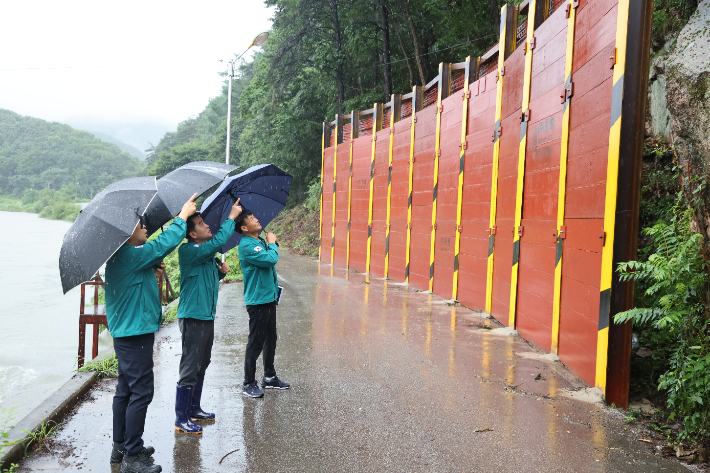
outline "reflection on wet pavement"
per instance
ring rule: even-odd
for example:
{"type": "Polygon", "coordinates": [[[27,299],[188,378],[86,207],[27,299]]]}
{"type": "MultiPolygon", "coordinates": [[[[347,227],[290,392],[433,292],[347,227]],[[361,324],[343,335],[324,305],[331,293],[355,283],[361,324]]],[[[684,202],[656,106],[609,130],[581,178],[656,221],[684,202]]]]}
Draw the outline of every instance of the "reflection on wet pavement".
{"type": "MultiPolygon", "coordinates": [[[[176,323],[161,329],[156,344],[156,395],[149,409],[144,440],[156,448],[155,460],[168,472],[216,471],[686,471],[682,465],[655,457],[648,448],[619,434],[624,424],[598,406],[561,397],[561,391],[586,387],[560,363],[541,359],[532,347],[480,313],[447,303],[441,298],[397,284],[323,266],[311,260],[284,254],[277,268],[286,292],[277,312],[279,337],[276,359],[277,375],[294,386],[289,391],[267,391],[264,399],[246,399],[240,395],[248,317],[243,304],[241,283],[224,286],[220,293],[212,362],[206,377],[203,407],[217,413],[216,422],[204,424],[204,435],[194,436],[173,433],[173,411],[180,338],[176,323]]],[[[21,465],[34,471],[107,471],[111,440],[111,404],[114,381],[103,381],[61,430],[53,455],[35,455],[21,465]]]]}

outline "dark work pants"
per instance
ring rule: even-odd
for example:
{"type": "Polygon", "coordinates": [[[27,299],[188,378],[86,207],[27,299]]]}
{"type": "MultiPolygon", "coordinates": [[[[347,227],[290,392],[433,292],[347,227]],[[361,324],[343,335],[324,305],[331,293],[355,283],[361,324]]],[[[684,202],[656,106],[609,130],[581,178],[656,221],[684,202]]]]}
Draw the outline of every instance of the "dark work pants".
{"type": "Polygon", "coordinates": [[[276,322],[276,304],[274,302],[269,304],[251,305],[246,306],[249,317],[249,335],[246,349],[244,370],[245,372],[244,385],[255,382],[256,362],[263,349],[264,376],[269,377],[275,376],[274,359],[277,339],[276,322]]]}
{"type": "Polygon", "coordinates": [[[211,353],[214,337],[214,320],[201,320],[190,318],[179,318],[178,322],[182,337],[182,352],[179,369],[179,385],[193,387],[196,385],[198,378],[204,378],[206,370],[210,363],[211,359],[211,353]]]}
{"type": "Polygon", "coordinates": [[[142,437],[144,430],[147,409],[153,398],[154,392],[153,355],[154,333],[140,335],[113,338],[114,348],[118,362],[118,382],[113,402],[113,440],[117,443],[124,443],[128,455],[137,455],[143,447],[142,437]]]}

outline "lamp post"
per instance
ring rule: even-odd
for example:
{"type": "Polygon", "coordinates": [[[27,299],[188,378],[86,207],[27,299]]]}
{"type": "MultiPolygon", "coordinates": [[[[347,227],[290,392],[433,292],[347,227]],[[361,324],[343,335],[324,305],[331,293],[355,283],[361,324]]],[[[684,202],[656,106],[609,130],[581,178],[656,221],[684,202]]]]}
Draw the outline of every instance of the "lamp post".
{"type": "Polygon", "coordinates": [[[258,46],[262,46],[267,41],[269,34],[268,32],[262,32],[256,37],[245,51],[235,59],[230,60],[228,63],[228,74],[229,78],[228,89],[228,107],[227,126],[226,149],[226,164],[230,164],[230,153],[231,131],[231,112],[232,90],[232,82],[234,75],[234,68],[235,64],[251,47],[258,46]]]}

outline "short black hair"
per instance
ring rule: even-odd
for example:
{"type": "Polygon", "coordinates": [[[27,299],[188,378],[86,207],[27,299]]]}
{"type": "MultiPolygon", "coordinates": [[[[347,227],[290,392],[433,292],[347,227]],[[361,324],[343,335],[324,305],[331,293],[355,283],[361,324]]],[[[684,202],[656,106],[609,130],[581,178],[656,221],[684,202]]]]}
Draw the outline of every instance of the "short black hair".
{"type": "Polygon", "coordinates": [[[200,212],[196,212],[187,218],[187,222],[186,237],[187,239],[192,241],[190,237],[190,231],[194,231],[196,224],[194,220],[197,217],[201,217],[201,213],[200,212]]]}
{"type": "Polygon", "coordinates": [[[238,233],[242,234],[242,232],[241,227],[244,221],[248,216],[253,215],[252,212],[244,208],[243,208],[242,212],[238,215],[235,221],[235,229],[238,233]]]}

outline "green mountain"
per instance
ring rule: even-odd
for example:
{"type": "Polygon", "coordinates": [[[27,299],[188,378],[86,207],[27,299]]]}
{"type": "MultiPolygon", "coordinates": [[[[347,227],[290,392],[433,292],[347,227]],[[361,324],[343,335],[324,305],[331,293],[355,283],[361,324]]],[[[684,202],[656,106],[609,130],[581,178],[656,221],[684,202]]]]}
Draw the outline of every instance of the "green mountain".
{"type": "Polygon", "coordinates": [[[121,150],[130,154],[142,161],[145,160],[146,154],[142,151],[135,147],[131,145],[126,143],[115,137],[105,133],[97,131],[89,131],[95,136],[103,141],[117,145],[121,150]]]}
{"type": "Polygon", "coordinates": [[[113,182],[124,178],[142,175],[143,169],[140,161],[114,144],[104,142],[88,132],[76,130],[67,125],[20,115],[8,110],[0,109],[0,194],[17,197],[23,196],[26,191],[33,189],[44,189],[59,190],[75,199],[89,199],[102,189],[113,182]]]}

